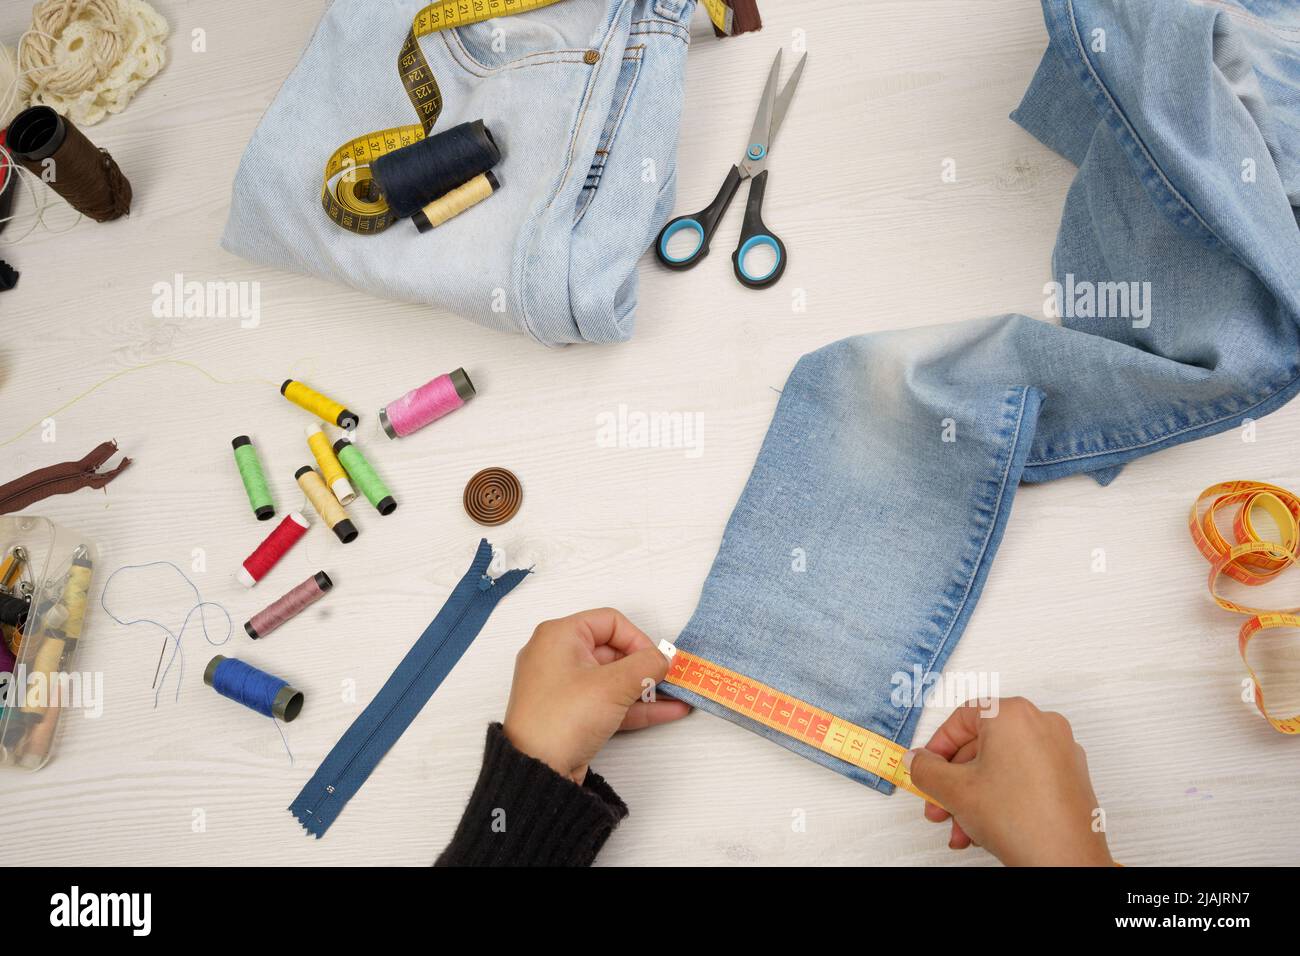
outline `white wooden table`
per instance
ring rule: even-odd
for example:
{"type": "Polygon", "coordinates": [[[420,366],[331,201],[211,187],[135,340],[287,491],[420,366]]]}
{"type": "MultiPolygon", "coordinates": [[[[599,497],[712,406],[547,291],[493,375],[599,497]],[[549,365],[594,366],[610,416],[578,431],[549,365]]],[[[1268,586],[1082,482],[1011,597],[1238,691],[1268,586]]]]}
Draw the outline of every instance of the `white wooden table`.
{"type": "MultiPolygon", "coordinates": [[[[336,576],[337,590],[303,619],[256,647],[239,632],[225,650],[288,678],[307,695],[303,716],[287,728],[294,765],[270,723],[205,689],[200,672],[211,651],[191,632],[180,702],[150,692],[160,636],[114,626],[96,606],[79,665],[105,674],[107,702],[101,719],[68,718],[53,762],[34,775],[0,772],[0,863],[279,864],[429,863],[450,836],[477,773],[485,724],[503,715],[514,655],[537,621],[594,605],[616,605],[655,637],[673,637],[687,620],[792,363],[802,354],[843,335],[1016,311],[1040,317],[1054,236],[1072,168],[1008,121],[1046,43],[1038,5],[1026,2],[765,2],[762,33],[720,44],[708,39],[698,12],[680,149],[679,211],[704,206],[743,142],[770,55],[801,32],[811,53],[805,79],[774,155],[766,215],[793,253],[782,284],[758,295],[736,285],[725,256],[683,275],[643,262],[639,324],[630,344],[550,350],[443,315],[244,263],[217,246],[241,149],[320,18],[323,0],[158,2],[172,28],[169,65],[125,111],[88,131],[127,171],[137,196],[129,220],[32,238],[0,253],[24,273],[18,289],[0,297],[0,480],[83,453],[112,436],[137,462],[106,490],[50,499],[34,509],[99,541],[105,569],[166,558],[188,568],[200,548],[208,570],[192,577],[240,623],[270,597],[322,566],[336,576]],[[253,432],[282,505],[299,500],[289,476],[304,460],[302,418],[274,392],[287,375],[322,382],[368,414],[404,389],[462,364],[481,389],[473,405],[409,441],[369,444],[402,505],[392,519],[353,507],[363,535],[346,550],[317,526],[268,589],[247,593],[229,575],[259,536],[234,477],[229,439],[253,432]],[[503,603],[465,657],[322,841],[307,838],[284,809],[445,599],[481,535],[459,503],[466,478],[489,464],[513,468],[526,488],[522,512],[488,537],[538,573],[503,603]],[[253,330],[232,319],[154,318],[152,286],[179,273],[187,279],[259,281],[263,321],[253,330]],[[697,412],[705,423],[703,452],[597,447],[597,417],[624,404],[639,412],[697,412]],[[192,30],[206,31],[206,53],[191,52],[192,30]],[[957,182],[940,181],[945,159],[955,161],[957,182]],[[44,420],[56,422],[55,443],[42,442],[44,420]]],[[[997,673],[1000,690],[1067,713],[1087,750],[1117,856],[1128,863],[1295,863],[1300,845],[1294,802],[1300,744],[1271,732],[1242,698],[1234,619],[1210,605],[1184,520],[1193,494],[1214,481],[1245,476],[1300,488],[1300,405],[1259,421],[1253,444],[1234,432],[1138,461],[1106,490],[1084,477],[1023,489],[980,604],[948,667],[997,673]],[[1106,572],[1091,570],[1096,548],[1105,549],[1106,572]]],[[[612,742],[595,764],[633,809],[600,858],[604,864],[990,864],[983,850],[953,853],[910,796],[881,797],[709,714],[612,742]]],[[[177,579],[134,577],[113,595],[116,605],[178,622],[189,602],[177,579]]],[[[24,3],[0,11],[0,36],[12,45],[25,23],[24,3]]],[[[1274,680],[1278,705],[1300,701],[1300,685],[1274,680]]],[[[729,250],[741,218],[734,209],[717,238],[729,250]]],[[[945,715],[928,709],[918,736],[923,741],[945,715]]]]}

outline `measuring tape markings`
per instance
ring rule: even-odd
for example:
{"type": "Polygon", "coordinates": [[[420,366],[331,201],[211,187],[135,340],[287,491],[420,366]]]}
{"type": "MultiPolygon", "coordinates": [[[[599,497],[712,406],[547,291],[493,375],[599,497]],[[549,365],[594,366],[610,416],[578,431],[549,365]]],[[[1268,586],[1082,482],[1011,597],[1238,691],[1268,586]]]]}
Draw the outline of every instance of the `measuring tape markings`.
{"type": "Polygon", "coordinates": [[[440,0],[425,7],[417,13],[399,52],[398,71],[404,88],[420,123],[385,129],[354,138],[336,149],[325,166],[321,201],[326,214],[341,227],[357,233],[375,234],[389,227],[396,220],[376,186],[369,165],[379,157],[424,139],[435,125],[443,106],[442,94],[432,71],[419,45],[419,38],[442,30],[471,25],[489,19],[519,14],[552,5],[560,0],[440,0]]]}
{"type": "Polygon", "coordinates": [[[822,709],[692,654],[679,650],[669,642],[661,641],[658,648],[672,661],[665,681],[693,692],[782,734],[875,775],[924,799],[930,799],[914,785],[902,759],[908,748],[879,734],[840,718],[822,709]]]}
{"type": "Polygon", "coordinates": [[[1283,628],[1300,628],[1300,607],[1272,610],[1250,607],[1218,594],[1218,584],[1221,577],[1228,576],[1247,586],[1260,586],[1300,560],[1300,498],[1285,489],[1265,483],[1250,481],[1230,481],[1212,485],[1200,494],[1191,507],[1189,527],[1195,545],[1210,564],[1208,588],[1216,604],[1228,612],[1250,615],[1238,633],[1239,654],[1252,680],[1256,707],[1274,729],[1288,735],[1300,734],[1300,714],[1284,718],[1273,717],[1265,706],[1263,687],[1247,657],[1247,648],[1252,638],[1260,631],[1283,628]],[[1257,507],[1274,519],[1281,541],[1271,541],[1261,536],[1253,524],[1252,515],[1257,507]],[[1217,519],[1219,512],[1232,505],[1240,505],[1232,524],[1235,542],[1229,542],[1219,530],[1217,519]],[[1206,499],[1213,499],[1202,516],[1201,508],[1206,499]]]}

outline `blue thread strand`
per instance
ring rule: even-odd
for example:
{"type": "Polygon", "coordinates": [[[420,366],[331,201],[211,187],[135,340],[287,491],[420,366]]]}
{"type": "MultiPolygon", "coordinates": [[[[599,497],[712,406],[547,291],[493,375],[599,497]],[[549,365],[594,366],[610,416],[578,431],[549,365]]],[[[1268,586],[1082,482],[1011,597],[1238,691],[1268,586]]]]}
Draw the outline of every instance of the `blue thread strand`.
{"type": "MultiPolygon", "coordinates": [[[[196,610],[199,614],[204,637],[208,644],[215,647],[221,646],[229,642],[234,632],[233,620],[228,610],[218,602],[204,600],[198,588],[178,565],[168,559],[139,564],[122,566],[113,571],[105,581],[100,597],[101,608],[118,625],[130,627],[141,624],[151,625],[161,631],[172,644],[172,653],[158,680],[154,698],[154,709],[158,707],[161,691],[173,664],[179,659],[178,675],[174,700],[178,702],[184,671],[184,657],[182,639],[196,610]],[[148,569],[155,567],[168,567],[175,571],[194,593],[195,602],[187,611],[179,629],[174,631],[156,619],[145,617],[126,619],[118,616],[109,608],[107,599],[112,581],[122,572],[148,569]],[[219,609],[226,618],[227,632],[222,640],[213,640],[207,629],[206,611],[208,607],[219,609]]],[[[283,729],[272,715],[272,722],[276,727],[292,766],[294,759],[283,729]]]]}

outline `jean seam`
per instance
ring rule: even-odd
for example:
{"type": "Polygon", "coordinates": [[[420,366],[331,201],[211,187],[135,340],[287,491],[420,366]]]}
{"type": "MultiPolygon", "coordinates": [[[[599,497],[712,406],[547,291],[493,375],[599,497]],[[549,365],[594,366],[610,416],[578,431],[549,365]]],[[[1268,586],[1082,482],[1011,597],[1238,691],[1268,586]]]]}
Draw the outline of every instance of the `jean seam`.
{"type": "MultiPolygon", "coordinates": [[[[626,49],[622,64],[635,63],[633,75],[629,81],[621,103],[617,107],[617,113],[614,119],[608,140],[600,139],[597,144],[596,156],[604,155],[606,159],[601,162],[601,176],[609,153],[620,132],[629,105],[637,86],[644,59],[644,44],[626,49]],[[627,55],[635,51],[634,55],[627,55]]],[[[593,202],[599,185],[589,188],[584,186],[580,193],[581,198],[585,193],[586,199],[574,221],[574,229],[578,227],[593,202]]]]}
{"type": "MultiPolygon", "coordinates": [[[[978,574],[979,567],[985,559],[991,538],[998,525],[998,518],[1006,500],[1006,488],[1016,450],[1020,442],[1026,403],[1030,392],[1030,387],[1019,387],[1019,405],[1011,440],[1005,447],[1005,459],[993,510],[984,533],[983,544],[967,578],[964,594],[951,616],[945,633],[926,664],[925,677],[929,676],[935,664],[952,638],[952,633],[970,596],[971,589],[978,574]]],[[[912,695],[912,699],[898,721],[890,738],[895,743],[916,706],[916,695],[912,695]]]]}
{"type": "Polygon", "coordinates": [[[1086,452],[1045,459],[1030,459],[1026,461],[1026,467],[1047,465],[1102,456],[1147,447],[1186,433],[1213,426],[1247,413],[1271,400],[1277,395],[1300,381],[1300,373],[1297,373],[1288,381],[1266,393],[1262,398],[1246,407],[1217,418],[1191,424],[1168,432],[1148,440],[1113,447],[1094,452],[1086,452]]]}
{"type": "Polygon", "coordinates": [[[1141,158],[1149,173],[1153,173],[1169,199],[1173,199],[1176,205],[1182,207],[1183,214],[1192,216],[1206,233],[1226,248],[1231,248],[1205,221],[1194,207],[1173,184],[1155,161],[1129,120],[1092,64],[1082,40],[1074,8],[1074,0],[1065,0],[1068,11],[1068,25],[1074,42],[1075,50],[1110,113],[1120,125],[1124,134],[1141,154],[1141,158]]]}

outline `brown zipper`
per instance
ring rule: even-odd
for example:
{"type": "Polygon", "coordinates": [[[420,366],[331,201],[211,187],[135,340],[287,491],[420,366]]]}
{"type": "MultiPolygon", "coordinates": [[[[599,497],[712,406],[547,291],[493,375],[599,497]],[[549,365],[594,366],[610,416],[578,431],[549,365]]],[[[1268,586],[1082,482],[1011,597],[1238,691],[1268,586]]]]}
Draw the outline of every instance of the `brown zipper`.
{"type": "Polygon", "coordinates": [[[70,493],[83,488],[103,488],[131,463],[131,459],[123,458],[116,467],[104,472],[97,471],[119,449],[115,441],[108,441],[100,445],[80,460],[64,462],[38,469],[0,486],[0,515],[21,510],[36,502],[53,495],[70,493]]]}

